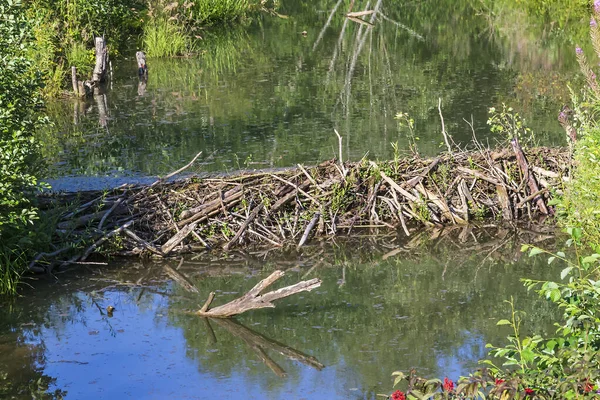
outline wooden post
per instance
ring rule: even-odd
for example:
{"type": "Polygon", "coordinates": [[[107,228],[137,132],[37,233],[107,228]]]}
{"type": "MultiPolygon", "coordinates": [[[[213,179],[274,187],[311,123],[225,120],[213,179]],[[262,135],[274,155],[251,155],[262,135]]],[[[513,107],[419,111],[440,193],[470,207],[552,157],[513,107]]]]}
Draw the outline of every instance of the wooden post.
{"type": "Polygon", "coordinates": [[[95,44],[96,64],[93,72],[92,81],[98,83],[105,81],[108,63],[108,52],[104,37],[95,37],[95,44]]]}
{"type": "Polygon", "coordinates": [[[79,90],[79,88],[77,76],[77,71],[75,66],[72,66],[71,70],[72,78],[72,84],[73,90],[76,95],[80,95],[79,90]]]}
{"type": "Polygon", "coordinates": [[[142,51],[137,51],[136,54],[136,58],[138,66],[138,75],[142,78],[147,78],[148,72],[145,53],[142,51]]]}

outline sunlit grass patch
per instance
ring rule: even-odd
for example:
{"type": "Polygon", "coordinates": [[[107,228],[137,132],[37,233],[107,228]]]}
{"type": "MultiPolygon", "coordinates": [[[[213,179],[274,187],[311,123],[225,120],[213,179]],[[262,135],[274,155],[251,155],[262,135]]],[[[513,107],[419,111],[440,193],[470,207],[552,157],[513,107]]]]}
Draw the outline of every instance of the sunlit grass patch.
{"type": "Polygon", "coordinates": [[[168,57],[184,55],[190,51],[187,36],[184,31],[184,28],[164,18],[154,18],[146,26],[144,30],[143,39],[144,48],[148,57],[168,57]]]}

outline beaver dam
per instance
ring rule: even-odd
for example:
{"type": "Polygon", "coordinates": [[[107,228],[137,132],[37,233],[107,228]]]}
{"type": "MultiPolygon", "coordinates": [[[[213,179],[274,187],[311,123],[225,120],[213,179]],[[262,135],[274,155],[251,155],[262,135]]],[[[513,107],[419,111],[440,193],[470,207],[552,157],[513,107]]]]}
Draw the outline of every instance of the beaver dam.
{"type": "Polygon", "coordinates": [[[522,150],[514,140],[511,148],[442,154],[428,159],[415,156],[391,161],[370,161],[365,159],[352,163],[329,161],[310,167],[300,166],[280,171],[245,172],[225,177],[188,177],[174,181],[170,180],[193,163],[149,185],[120,187],[106,192],[67,193],[46,195],[39,200],[48,211],[70,203],[69,210],[60,215],[56,234],[59,242],[76,243],[77,252],[72,245],[39,255],[30,264],[31,271],[50,271],[57,266],[90,262],[91,255],[144,255],[163,257],[194,251],[214,250],[227,251],[241,246],[302,247],[310,238],[353,234],[359,230],[378,228],[403,231],[408,237],[415,228],[468,224],[492,219],[498,221],[537,221],[554,213],[548,202],[553,193],[560,191],[569,174],[571,159],[568,149],[540,147],[522,150]]]}

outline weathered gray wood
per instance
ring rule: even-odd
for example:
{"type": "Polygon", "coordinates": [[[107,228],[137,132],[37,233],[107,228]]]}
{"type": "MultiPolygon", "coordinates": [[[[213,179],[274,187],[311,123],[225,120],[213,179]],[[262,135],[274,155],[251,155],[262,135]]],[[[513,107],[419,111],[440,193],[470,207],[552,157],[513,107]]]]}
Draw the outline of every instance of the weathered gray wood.
{"type": "Polygon", "coordinates": [[[307,226],[301,239],[297,247],[299,248],[303,246],[308,238],[309,235],[314,226],[319,219],[321,214],[318,212],[316,212],[311,220],[307,226]]]}
{"type": "Polygon", "coordinates": [[[74,93],[79,96],[79,88],[77,76],[77,70],[75,66],[73,66],[72,65],[71,70],[72,85],[74,93]]]}
{"type": "Polygon", "coordinates": [[[505,185],[496,185],[496,189],[498,198],[498,202],[502,210],[503,220],[512,220],[512,212],[510,206],[510,200],[505,185]]]}
{"type": "Polygon", "coordinates": [[[96,83],[100,83],[105,81],[106,77],[107,70],[108,64],[108,51],[104,37],[95,37],[95,48],[96,62],[92,77],[92,81],[96,83]]]}
{"type": "Polygon", "coordinates": [[[233,316],[253,309],[264,308],[274,308],[275,306],[272,302],[279,299],[284,298],[303,291],[311,291],[321,285],[321,280],[316,278],[306,281],[302,281],[292,285],[261,295],[260,292],[286,274],[282,271],[275,271],[269,276],[261,281],[243,296],[230,302],[209,310],[210,303],[208,300],[196,314],[203,317],[222,318],[228,318],[233,316]]]}
{"type": "Polygon", "coordinates": [[[165,254],[168,254],[180,243],[195,229],[198,223],[196,221],[185,226],[175,235],[170,239],[161,247],[161,251],[165,254]]]}
{"type": "MultiPolygon", "coordinates": [[[[522,172],[524,177],[527,181],[527,184],[530,190],[530,193],[539,193],[540,191],[534,176],[530,169],[525,156],[521,147],[516,138],[514,138],[510,141],[516,156],[518,164],[522,172]]],[[[536,203],[540,212],[547,215],[551,213],[546,206],[542,195],[539,194],[533,199],[536,203]]]]}
{"type": "Polygon", "coordinates": [[[138,75],[143,78],[147,77],[148,72],[145,53],[142,51],[137,51],[136,53],[136,57],[138,68],[138,75]]]}
{"type": "Polygon", "coordinates": [[[224,246],[224,250],[227,251],[237,242],[244,232],[248,226],[257,216],[260,211],[264,208],[264,204],[262,203],[253,209],[253,210],[244,222],[238,231],[232,239],[224,246]]]}

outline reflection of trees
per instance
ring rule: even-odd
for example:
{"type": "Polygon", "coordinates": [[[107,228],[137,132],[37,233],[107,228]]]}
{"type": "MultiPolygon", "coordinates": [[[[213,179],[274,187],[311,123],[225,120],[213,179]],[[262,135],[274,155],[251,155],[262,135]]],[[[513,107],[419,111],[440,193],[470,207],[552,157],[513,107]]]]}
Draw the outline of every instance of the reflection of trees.
{"type": "MultiPolygon", "coordinates": [[[[301,162],[315,162],[334,156],[335,138],[331,129],[336,126],[346,138],[347,151],[355,159],[369,152],[372,158],[392,156],[391,141],[407,148],[408,140],[397,128],[394,116],[398,111],[409,112],[415,119],[422,153],[437,153],[441,136],[436,98],[442,97],[444,115],[448,129],[458,142],[471,140],[471,131],[462,118],[469,120],[473,114],[479,136],[487,135],[487,108],[503,101],[522,103],[528,106],[523,114],[528,121],[547,120],[546,112],[552,112],[552,92],[541,95],[546,107],[542,113],[525,90],[512,91],[522,75],[540,70],[535,57],[551,57],[547,68],[572,70],[576,65],[560,64],[565,57],[558,53],[563,46],[560,37],[547,37],[542,44],[531,45],[541,32],[506,36],[499,28],[510,23],[510,19],[490,20],[482,10],[481,1],[402,2],[380,1],[380,10],[387,19],[375,18],[373,27],[365,27],[343,17],[351,2],[344,0],[320,35],[337,1],[316,0],[309,2],[282,1],[280,13],[292,16],[286,20],[262,15],[247,30],[235,29],[208,35],[198,44],[202,53],[198,58],[152,61],[150,76],[144,96],[137,96],[134,65],[116,71],[114,89],[108,96],[110,134],[98,126],[97,110],[91,110],[88,121],[72,126],[72,105],[55,103],[49,110],[58,128],[43,136],[49,160],[65,160],[75,174],[120,173],[124,170],[145,174],[165,173],[202,150],[209,154],[217,149],[216,163],[202,168],[216,170],[243,167],[248,156],[263,166],[286,166],[301,162]],[[513,57],[512,53],[522,48],[514,45],[524,41],[529,43],[527,56],[513,57]],[[309,30],[307,38],[299,34],[305,28],[309,30]]],[[[559,125],[542,125],[537,136],[548,140],[563,137],[559,125]]],[[[534,77],[527,81],[529,87],[542,85],[544,81],[534,77]]],[[[364,1],[355,1],[354,10],[366,8],[364,1]]],[[[530,29],[545,29],[540,22],[530,29]]]]}
{"type": "Polygon", "coordinates": [[[199,290],[200,295],[191,295],[179,288],[164,293],[165,280],[160,263],[128,262],[129,266],[76,277],[61,276],[61,285],[36,287],[36,293],[10,307],[0,307],[0,396],[19,385],[26,388],[43,375],[45,349],[41,334],[43,329],[60,337],[69,324],[86,325],[91,315],[109,332],[111,320],[105,313],[108,300],[118,294],[117,313],[131,304],[137,313],[149,312],[158,319],[168,310],[168,323],[181,330],[187,346],[187,356],[197,364],[201,373],[214,376],[240,376],[244,384],[260,386],[275,396],[298,386],[307,376],[305,370],[323,363],[328,374],[310,374],[315,386],[333,384],[323,377],[339,374],[337,385],[351,384],[366,391],[363,397],[389,390],[390,371],[415,367],[424,375],[435,376],[458,361],[473,364],[483,353],[483,345],[488,342],[500,344],[508,332],[498,329],[494,323],[508,314],[503,299],[513,295],[517,300],[519,308],[524,309],[534,330],[553,329],[545,325],[552,315],[545,302],[531,301],[518,281],[518,277],[544,278],[554,274],[559,265],[548,266],[543,259],[520,257],[520,243],[537,243],[546,237],[540,234],[520,234],[499,228],[467,229],[422,232],[402,241],[395,236],[360,236],[364,231],[355,230],[352,238],[336,239],[336,243],[313,241],[298,253],[291,249],[284,253],[257,252],[251,255],[233,252],[225,259],[210,253],[195,256],[182,265],[178,271],[188,276],[199,290]],[[222,304],[241,295],[274,269],[286,266],[287,272],[280,287],[315,276],[324,280],[320,289],[283,300],[275,309],[258,310],[241,315],[239,320],[245,327],[236,324],[212,322],[209,329],[205,320],[184,311],[198,309],[209,291],[218,290],[217,304],[222,304]],[[5,388],[2,374],[7,365],[4,351],[18,352],[10,356],[11,388],[5,388]],[[286,379],[281,379],[272,370],[288,373],[286,379]],[[295,360],[300,358],[312,365],[308,367],[295,360]],[[18,332],[4,337],[7,331],[18,332]],[[165,299],[160,306],[156,299],[165,299]]]}
{"type": "Polygon", "coordinates": [[[35,343],[39,330],[35,328],[23,331],[6,327],[19,326],[20,322],[14,317],[18,311],[16,306],[10,307],[3,306],[0,310],[0,358],[0,398],[12,398],[18,392],[23,398],[50,399],[60,399],[67,393],[58,389],[52,392],[47,391],[56,379],[44,374],[45,358],[45,348],[43,343],[35,343]]]}
{"type": "MultiPolygon", "coordinates": [[[[367,247],[356,240],[335,250],[313,249],[321,263],[310,273],[323,279],[322,288],[302,297],[290,298],[272,310],[260,310],[240,316],[240,322],[249,327],[257,326],[262,334],[318,357],[325,365],[344,364],[359,377],[364,389],[388,376],[390,371],[415,367],[424,375],[434,376],[452,359],[462,362],[461,372],[467,372],[485,352],[484,345],[489,342],[501,343],[509,332],[497,329],[494,321],[506,316],[508,311],[503,300],[512,295],[520,302],[519,307],[527,312],[532,328],[538,331],[552,329],[543,322],[551,320],[550,307],[543,301],[530,301],[518,280],[520,276],[543,276],[551,273],[543,259],[528,258],[518,259],[521,240],[509,232],[500,232],[501,236],[486,244],[478,233],[479,245],[466,236],[471,245],[458,245],[456,237],[434,239],[427,245],[382,243],[383,247],[392,246],[393,251],[383,262],[379,250],[361,253],[358,249],[367,247]],[[345,265],[345,283],[340,283],[345,265]]],[[[259,383],[268,387],[281,385],[275,375],[268,373],[267,367],[252,365],[257,356],[251,350],[223,332],[215,331],[219,341],[213,342],[205,324],[196,317],[173,313],[170,318],[174,325],[182,327],[189,347],[189,356],[198,361],[200,368],[213,374],[226,376],[242,374],[253,382],[261,374],[266,374],[259,383]]],[[[196,285],[202,294],[215,289],[229,293],[217,298],[219,302],[226,302],[249,289],[257,278],[245,279],[245,273],[208,279],[196,279],[196,285]]],[[[291,282],[302,278],[310,264],[294,273],[289,270],[285,277],[291,282]]],[[[282,366],[294,380],[298,365],[282,366]]],[[[170,308],[192,308],[196,305],[183,302],[170,308]]]]}
{"type": "Polygon", "coordinates": [[[46,345],[43,334],[54,334],[60,340],[65,330],[72,324],[87,326],[86,314],[91,310],[97,310],[106,330],[114,333],[108,316],[105,310],[107,303],[102,295],[108,290],[130,290],[129,296],[124,298],[136,303],[140,311],[149,310],[155,311],[155,301],[154,288],[147,292],[143,287],[157,277],[156,273],[161,269],[145,268],[141,271],[132,268],[122,271],[108,271],[101,280],[91,276],[65,278],[60,286],[39,284],[24,294],[24,298],[18,299],[13,302],[0,302],[0,398],[5,399],[19,398],[52,399],[61,399],[67,395],[68,391],[53,388],[57,379],[44,373],[49,362],[77,362],[67,359],[74,355],[65,355],[66,360],[48,360],[46,356],[46,345]],[[138,284],[127,284],[137,280],[138,284]]]}

